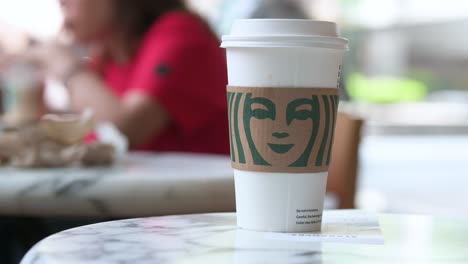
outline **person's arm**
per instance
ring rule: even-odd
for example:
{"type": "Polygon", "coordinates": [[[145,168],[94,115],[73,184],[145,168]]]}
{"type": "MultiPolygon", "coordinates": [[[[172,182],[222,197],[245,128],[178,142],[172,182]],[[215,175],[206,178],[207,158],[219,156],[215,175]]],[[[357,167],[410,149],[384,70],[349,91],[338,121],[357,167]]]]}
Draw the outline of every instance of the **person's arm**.
{"type": "Polygon", "coordinates": [[[103,81],[100,76],[84,67],[82,59],[74,53],[72,48],[58,45],[46,45],[32,48],[23,54],[16,56],[9,56],[0,60],[0,68],[9,64],[15,61],[21,61],[32,64],[39,67],[47,77],[53,78],[65,84],[70,93],[71,109],[73,111],[79,112],[87,108],[91,108],[95,114],[98,122],[112,122],[121,132],[127,136],[131,147],[137,146],[144,143],[159,133],[168,125],[169,121],[168,115],[158,101],[139,92],[139,87],[131,87],[130,92],[125,95],[124,98],[119,100],[106,85],[103,81]]]}
{"type": "Polygon", "coordinates": [[[69,77],[67,81],[67,87],[70,93],[71,104],[72,110],[81,111],[87,108],[92,108],[99,122],[108,121],[116,125],[119,130],[128,137],[130,146],[137,146],[142,144],[162,131],[168,125],[169,121],[168,115],[161,105],[156,100],[137,92],[131,92],[125,95],[123,99],[119,101],[117,97],[108,89],[102,79],[93,72],[86,70],[81,70],[69,77]]]}

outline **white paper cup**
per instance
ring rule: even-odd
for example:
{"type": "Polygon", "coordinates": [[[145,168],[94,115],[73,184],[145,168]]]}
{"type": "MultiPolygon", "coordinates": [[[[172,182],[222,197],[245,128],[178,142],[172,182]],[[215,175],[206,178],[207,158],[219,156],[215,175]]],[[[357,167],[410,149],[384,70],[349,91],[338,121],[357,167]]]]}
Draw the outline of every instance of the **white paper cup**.
{"type": "MultiPolygon", "coordinates": [[[[227,52],[228,78],[228,86],[263,88],[261,87],[302,88],[306,89],[325,88],[333,88],[338,89],[343,56],[347,48],[347,40],[338,36],[336,25],[331,22],[304,20],[260,19],[244,19],[235,21],[230,35],[223,36],[221,47],[226,48],[227,52]]],[[[240,228],[259,231],[296,232],[318,231],[321,227],[321,219],[328,172],[306,173],[263,172],[240,169],[234,169],[237,215],[237,223],[240,228]]]]}
{"type": "Polygon", "coordinates": [[[45,111],[45,107],[43,97],[44,88],[42,79],[39,73],[32,65],[21,63],[14,63],[7,66],[5,70],[0,73],[0,84],[4,98],[4,114],[3,118],[6,123],[13,126],[22,126],[39,120],[41,116],[45,111]]]}

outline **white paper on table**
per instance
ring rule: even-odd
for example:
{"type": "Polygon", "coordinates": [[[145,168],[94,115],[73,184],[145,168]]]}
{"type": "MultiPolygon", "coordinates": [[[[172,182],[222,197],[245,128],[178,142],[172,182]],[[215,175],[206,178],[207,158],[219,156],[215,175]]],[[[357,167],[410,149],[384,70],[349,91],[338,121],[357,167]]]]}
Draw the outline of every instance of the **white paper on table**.
{"type": "Polygon", "coordinates": [[[293,241],[312,242],[350,243],[363,244],[384,244],[384,239],[380,229],[378,217],[376,213],[354,210],[342,210],[338,211],[324,211],[322,218],[322,229],[320,232],[302,233],[270,233],[266,234],[266,239],[273,239],[293,241]]]}

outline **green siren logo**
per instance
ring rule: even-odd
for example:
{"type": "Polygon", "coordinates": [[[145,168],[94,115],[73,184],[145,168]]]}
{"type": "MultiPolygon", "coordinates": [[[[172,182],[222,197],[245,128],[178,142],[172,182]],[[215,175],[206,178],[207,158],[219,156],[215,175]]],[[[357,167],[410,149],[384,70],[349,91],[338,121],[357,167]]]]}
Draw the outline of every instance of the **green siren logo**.
{"type": "Polygon", "coordinates": [[[268,88],[238,87],[228,86],[227,93],[232,166],[236,169],[269,172],[290,172],[295,173],[318,172],[326,171],[330,163],[330,159],[339,98],[338,95],[339,91],[335,88],[268,88]]]}

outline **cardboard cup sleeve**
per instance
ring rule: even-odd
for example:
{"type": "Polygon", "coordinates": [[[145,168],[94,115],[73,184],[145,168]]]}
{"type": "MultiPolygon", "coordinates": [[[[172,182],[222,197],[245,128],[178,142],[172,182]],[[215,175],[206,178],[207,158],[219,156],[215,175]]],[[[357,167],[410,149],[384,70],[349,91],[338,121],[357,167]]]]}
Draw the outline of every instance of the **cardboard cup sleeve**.
{"type": "Polygon", "coordinates": [[[229,126],[232,168],[240,170],[263,172],[294,173],[314,173],[327,171],[329,167],[339,100],[339,90],[335,88],[299,88],[277,87],[250,87],[228,86],[227,91],[229,126]]]}

